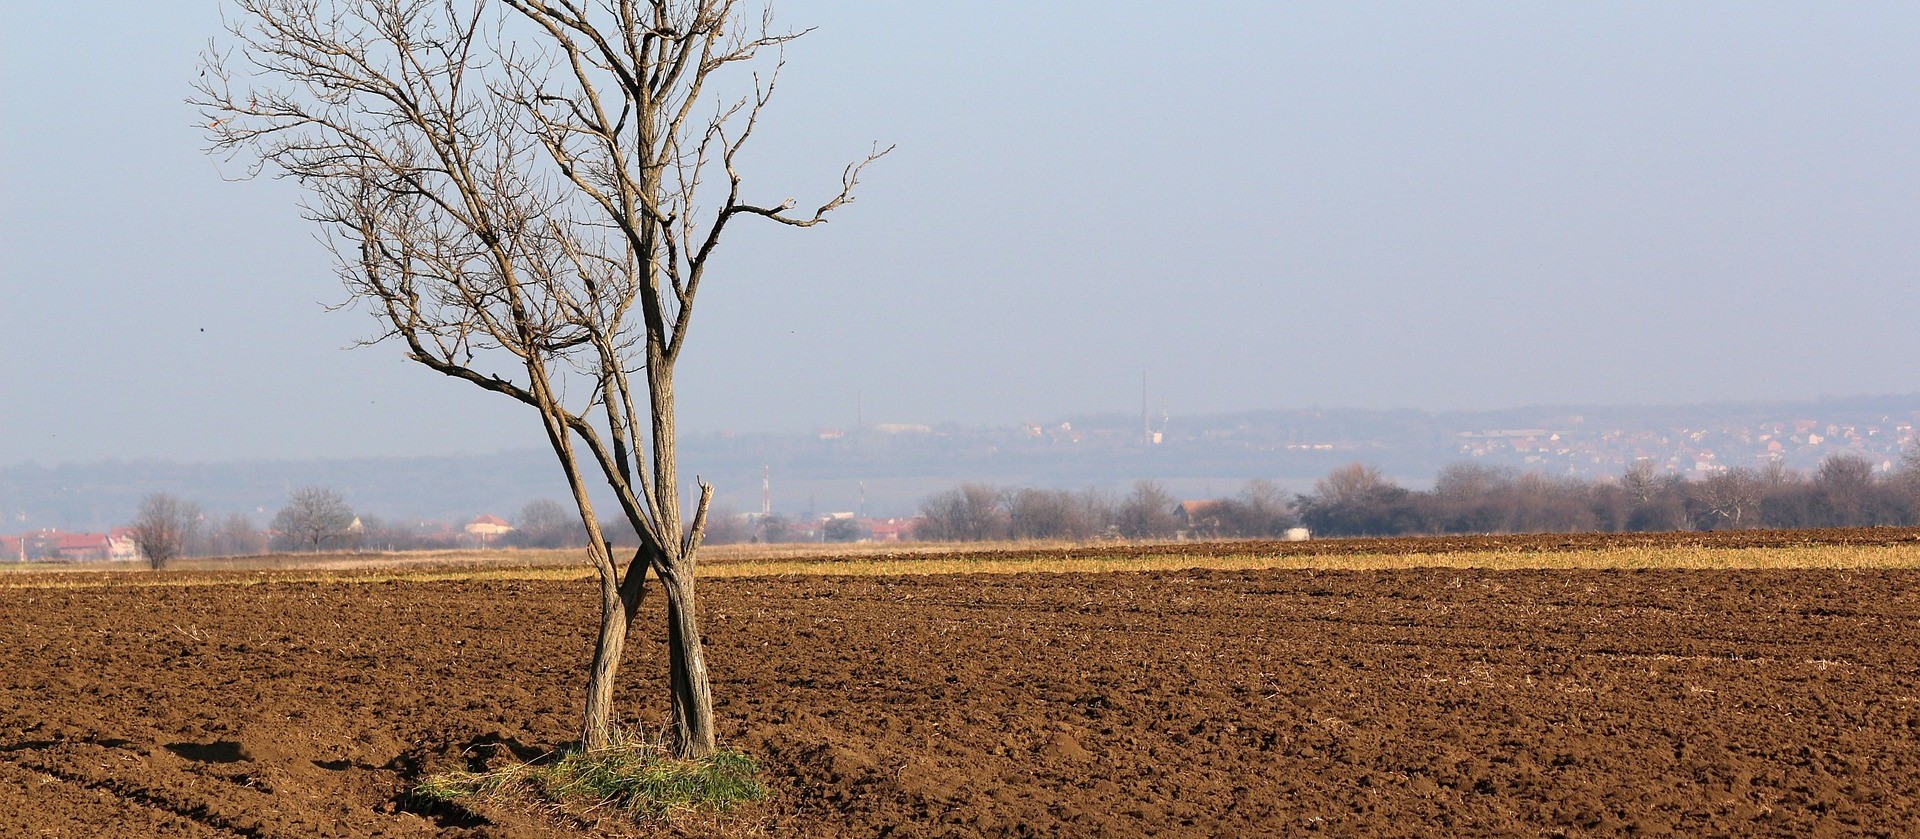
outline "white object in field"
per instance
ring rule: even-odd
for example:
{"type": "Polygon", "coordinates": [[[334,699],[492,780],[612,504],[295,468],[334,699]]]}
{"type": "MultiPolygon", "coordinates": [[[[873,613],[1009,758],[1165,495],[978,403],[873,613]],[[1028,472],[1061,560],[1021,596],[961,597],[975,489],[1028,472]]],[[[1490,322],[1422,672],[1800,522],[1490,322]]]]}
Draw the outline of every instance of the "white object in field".
{"type": "Polygon", "coordinates": [[[1286,530],[1283,538],[1287,541],[1305,541],[1310,539],[1310,532],[1308,528],[1302,527],[1294,527],[1286,530]]]}

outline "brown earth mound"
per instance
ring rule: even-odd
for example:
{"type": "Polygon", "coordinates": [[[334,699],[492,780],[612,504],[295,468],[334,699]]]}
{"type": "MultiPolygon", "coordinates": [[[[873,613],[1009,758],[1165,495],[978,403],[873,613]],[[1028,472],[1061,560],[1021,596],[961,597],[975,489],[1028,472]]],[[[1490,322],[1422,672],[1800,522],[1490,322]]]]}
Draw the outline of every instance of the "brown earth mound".
{"type": "MultiPolygon", "coordinates": [[[[730,833],[787,836],[954,836],[1917,835],[1920,827],[1920,571],[1434,571],[1292,571],[728,580],[707,583],[706,617],[725,739],[762,759],[776,796],[739,817],[730,833]]],[[[568,740],[574,727],[593,600],[586,582],[474,581],[4,590],[0,601],[0,836],[570,836],[580,826],[512,806],[428,809],[404,794],[422,772],[531,758],[568,740]]],[[[658,645],[636,643],[622,698],[638,709],[660,701],[658,645]]],[[[634,829],[641,834],[703,833],[706,827],[634,829]]]]}

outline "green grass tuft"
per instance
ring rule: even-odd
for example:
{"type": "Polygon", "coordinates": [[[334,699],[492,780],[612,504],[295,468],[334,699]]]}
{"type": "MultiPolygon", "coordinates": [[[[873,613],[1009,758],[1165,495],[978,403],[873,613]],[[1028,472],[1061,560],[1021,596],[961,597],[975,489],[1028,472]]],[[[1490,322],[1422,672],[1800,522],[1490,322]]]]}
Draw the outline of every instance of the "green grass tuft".
{"type": "Polygon", "coordinates": [[[458,771],[428,777],[415,787],[415,794],[432,801],[451,802],[469,798],[493,798],[525,795],[564,805],[584,803],[591,807],[623,810],[638,820],[665,820],[677,812],[696,811],[723,813],[740,804],[763,799],[768,790],[756,777],[760,768],[750,756],[724,750],[697,760],[679,760],[652,744],[623,744],[597,751],[566,751],[549,761],[514,765],[483,773],[458,771]]]}

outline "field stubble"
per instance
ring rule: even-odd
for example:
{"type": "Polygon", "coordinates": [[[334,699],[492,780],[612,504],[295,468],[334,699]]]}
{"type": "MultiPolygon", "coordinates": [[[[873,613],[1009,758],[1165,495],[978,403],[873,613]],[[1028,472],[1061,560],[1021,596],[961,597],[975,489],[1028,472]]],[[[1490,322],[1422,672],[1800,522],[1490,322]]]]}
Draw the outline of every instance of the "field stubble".
{"type": "MultiPolygon", "coordinates": [[[[1221,570],[1384,570],[1429,567],[1497,570],[1542,569],[1735,568],[1920,569],[1920,528],[1863,528],[1787,531],[1735,531],[1610,534],[1532,534],[1336,539],[1299,542],[1248,540],[1152,542],[1011,542],[724,545],[703,548],[700,575],[706,578],[778,576],[882,576],[923,574],[1142,571],[1206,568],[1221,570]]],[[[0,589],[273,582],[358,582],[496,579],[564,580],[588,578],[592,573],[581,551],[569,549],[286,554],[184,560],[159,573],[134,563],[0,564],[0,589]]]]}

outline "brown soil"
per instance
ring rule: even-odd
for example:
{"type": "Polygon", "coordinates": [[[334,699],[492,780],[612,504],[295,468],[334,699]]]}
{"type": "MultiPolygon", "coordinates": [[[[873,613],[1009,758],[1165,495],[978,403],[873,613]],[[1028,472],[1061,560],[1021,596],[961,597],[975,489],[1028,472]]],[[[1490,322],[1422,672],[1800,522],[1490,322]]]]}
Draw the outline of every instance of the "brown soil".
{"type": "MultiPolygon", "coordinates": [[[[1295,571],[737,579],[705,583],[707,621],[725,739],[762,760],[776,796],[740,815],[728,832],[784,836],[953,836],[1918,835],[1920,820],[1920,571],[1295,571]]],[[[421,772],[531,758],[571,737],[592,620],[588,582],[522,580],[0,590],[0,836],[572,836],[580,825],[510,805],[431,809],[403,794],[421,772]]],[[[623,696],[632,708],[660,701],[658,645],[635,644],[623,696]]],[[[700,835],[712,824],[638,830],[700,835]]]]}

